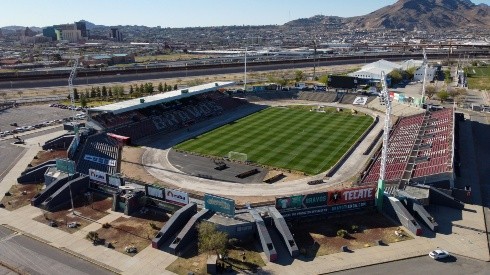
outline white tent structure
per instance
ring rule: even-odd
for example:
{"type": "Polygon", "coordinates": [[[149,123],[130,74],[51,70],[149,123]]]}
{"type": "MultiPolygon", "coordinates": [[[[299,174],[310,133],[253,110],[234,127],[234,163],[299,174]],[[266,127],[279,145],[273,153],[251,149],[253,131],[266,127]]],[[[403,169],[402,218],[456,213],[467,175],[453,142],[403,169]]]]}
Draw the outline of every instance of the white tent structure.
{"type": "Polygon", "coordinates": [[[350,76],[366,79],[380,80],[382,79],[381,72],[385,72],[387,74],[396,69],[402,69],[402,66],[396,63],[385,60],[380,60],[375,62],[368,64],[364,66],[358,71],[348,74],[350,76]]]}

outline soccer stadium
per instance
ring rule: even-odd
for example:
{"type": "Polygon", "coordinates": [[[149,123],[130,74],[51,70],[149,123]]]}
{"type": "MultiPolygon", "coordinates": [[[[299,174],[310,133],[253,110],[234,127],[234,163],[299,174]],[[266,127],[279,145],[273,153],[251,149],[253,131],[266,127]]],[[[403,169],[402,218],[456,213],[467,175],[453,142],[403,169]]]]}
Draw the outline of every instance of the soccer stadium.
{"type": "Polygon", "coordinates": [[[454,164],[458,159],[455,130],[458,119],[452,108],[432,111],[396,102],[401,96],[389,95],[393,104],[387,151],[385,157],[382,149],[386,108],[381,97],[342,91],[316,91],[282,90],[236,93],[227,89],[233,82],[215,82],[89,109],[87,127],[75,127],[73,132],[46,142],[42,149],[66,148],[69,159],[39,165],[26,170],[17,181],[25,183],[42,176],[51,184],[31,200],[31,204],[50,211],[69,201],[68,193],[82,194],[89,189],[114,196],[113,210],[130,214],[145,207],[174,214],[152,241],[153,248],[166,247],[177,254],[192,240],[194,224],[204,219],[216,224],[232,238],[243,238],[257,232],[268,259],[273,262],[277,257],[263,220],[272,219],[281,233],[292,257],[299,253],[286,221],[312,217],[324,217],[348,212],[373,211],[376,206],[418,236],[422,229],[415,216],[432,230],[437,231],[437,222],[424,208],[430,200],[461,209],[464,194],[453,191],[455,168],[454,164]],[[380,185],[382,160],[386,159],[384,178],[380,185]]]}

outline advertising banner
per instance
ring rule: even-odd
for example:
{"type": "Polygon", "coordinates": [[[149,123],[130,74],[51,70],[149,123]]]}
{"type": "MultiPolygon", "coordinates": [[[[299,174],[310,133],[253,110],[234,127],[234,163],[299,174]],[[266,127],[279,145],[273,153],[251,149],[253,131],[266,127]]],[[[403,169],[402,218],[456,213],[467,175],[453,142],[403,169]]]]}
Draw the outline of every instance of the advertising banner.
{"type": "Polygon", "coordinates": [[[320,193],[316,193],[304,195],[302,204],[304,208],[309,208],[313,207],[326,206],[327,204],[328,197],[328,193],[326,192],[322,192],[320,193]]]}
{"type": "Polygon", "coordinates": [[[331,213],[335,213],[349,211],[358,210],[363,208],[370,207],[374,206],[375,204],[374,200],[368,200],[370,201],[365,201],[350,203],[346,204],[329,206],[328,212],[331,213]]]}
{"type": "Polygon", "coordinates": [[[364,187],[360,187],[333,191],[329,192],[329,196],[328,203],[329,206],[335,205],[346,204],[357,202],[375,200],[376,186],[366,186],[364,187]]]}
{"type": "Polygon", "coordinates": [[[294,196],[278,198],[276,200],[276,209],[281,210],[291,209],[302,208],[303,204],[303,195],[296,195],[294,196]]]}
{"type": "Polygon", "coordinates": [[[105,184],[106,183],[107,183],[106,175],[108,175],[104,172],[98,171],[99,170],[89,169],[89,176],[91,180],[97,181],[105,184]]]}
{"type": "Polygon", "coordinates": [[[106,165],[114,167],[115,165],[116,167],[116,160],[112,159],[108,159],[100,157],[90,155],[86,154],[85,156],[84,154],[84,159],[89,161],[106,165]]]}
{"type": "Polygon", "coordinates": [[[165,190],[162,188],[155,187],[153,186],[149,186],[148,184],[147,189],[147,195],[153,197],[161,199],[165,199],[165,195],[164,194],[165,190]]]}
{"type": "Polygon", "coordinates": [[[205,208],[210,210],[216,212],[222,213],[230,216],[234,216],[235,214],[235,204],[234,200],[217,196],[209,194],[205,194],[204,198],[205,208]]]}
{"type": "Polygon", "coordinates": [[[189,203],[189,200],[188,193],[181,191],[167,188],[166,190],[165,188],[165,200],[172,202],[178,203],[179,204],[183,204],[185,205],[189,203]]]}

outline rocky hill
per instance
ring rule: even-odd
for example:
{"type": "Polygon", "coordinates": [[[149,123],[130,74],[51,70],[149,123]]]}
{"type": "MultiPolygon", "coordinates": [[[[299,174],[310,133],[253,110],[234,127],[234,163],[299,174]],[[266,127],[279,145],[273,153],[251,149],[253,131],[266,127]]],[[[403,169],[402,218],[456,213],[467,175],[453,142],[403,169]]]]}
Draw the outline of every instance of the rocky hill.
{"type": "Polygon", "coordinates": [[[434,30],[458,28],[483,28],[490,29],[490,7],[485,4],[481,4],[477,5],[469,0],[400,0],[394,4],[387,6],[366,15],[362,16],[347,18],[343,18],[327,16],[316,16],[306,19],[298,19],[285,24],[293,27],[302,24],[306,24],[303,26],[312,26],[312,24],[326,25],[332,23],[332,20],[345,26],[344,27],[369,29],[378,28],[399,29],[403,28],[409,30],[416,28],[420,30],[434,30]]]}

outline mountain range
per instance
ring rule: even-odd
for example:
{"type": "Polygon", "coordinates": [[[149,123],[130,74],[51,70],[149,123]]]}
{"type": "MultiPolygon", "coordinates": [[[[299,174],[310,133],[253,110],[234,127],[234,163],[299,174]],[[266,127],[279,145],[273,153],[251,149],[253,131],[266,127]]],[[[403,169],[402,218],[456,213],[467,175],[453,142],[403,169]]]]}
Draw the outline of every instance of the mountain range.
{"type": "Polygon", "coordinates": [[[425,30],[436,30],[456,28],[477,28],[490,29],[490,7],[485,4],[481,4],[477,5],[469,0],[399,0],[394,4],[382,8],[363,16],[345,18],[334,16],[323,16],[319,15],[308,18],[304,18],[291,21],[284,25],[301,27],[302,26],[319,27],[331,25],[333,23],[340,24],[345,27],[360,29],[372,29],[381,28],[414,30],[412,29],[425,30]]]}

